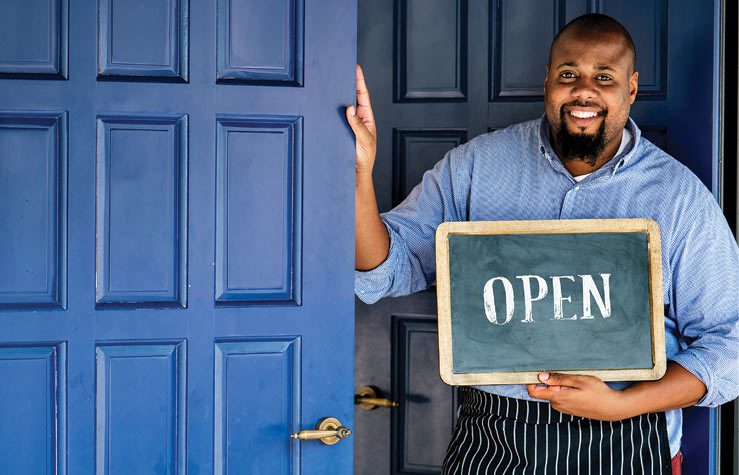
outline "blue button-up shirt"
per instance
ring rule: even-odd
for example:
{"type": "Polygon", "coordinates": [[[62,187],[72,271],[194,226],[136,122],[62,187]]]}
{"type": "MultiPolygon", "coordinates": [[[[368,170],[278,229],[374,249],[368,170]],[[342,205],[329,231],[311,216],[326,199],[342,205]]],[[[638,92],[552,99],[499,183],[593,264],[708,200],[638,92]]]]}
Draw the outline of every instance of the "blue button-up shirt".
{"type": "MultiPolygon", "coordinates": [[[[651,218],[660,225],[661,236],[667,357],[692,373],[706,385],[708,391],[697,405],[715,406],[736,398],[739,392],[739,249],[713,196],[690,170],[642,137],[637,125],[630,118],[626,127],[632,136],[629,144],[608,163],[578,183],[568,171],[551,148],[548,122],[543,117],[478,137],[454,149],[424,175],[422,181],[399,206],[381,216],[391,238],[388,258],[374,270],[356,273],[355,290],[360,299],[370,304],[385,296],[401,296],[425,289],[435,283],[435,230],[440,223],[450,221],[578,219],[603,218],[651,218]]],[[[672,456],[680,447],[682,413],[678,410],[666,412],[672,456]]],[[[524,385],[477,387],[488,392],[523,399],[530,399],[524,385]]],[[[610,383],[611,387],[622,388],[628,384],[610,383]]]]}

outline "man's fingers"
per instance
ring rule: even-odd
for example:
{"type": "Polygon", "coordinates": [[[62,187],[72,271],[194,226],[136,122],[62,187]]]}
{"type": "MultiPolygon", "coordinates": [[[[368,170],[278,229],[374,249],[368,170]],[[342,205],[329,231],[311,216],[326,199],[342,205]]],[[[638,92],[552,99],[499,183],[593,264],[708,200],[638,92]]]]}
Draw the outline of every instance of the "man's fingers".
{"type": "Polygon", "coordinates": [[[546,386],[541,386],[534,384],[527,384],[526,386],[529,396],[540,399],[549,399],[542,396],[547,396],[551,393],[546,391],[549,388],[546,386]]]}
{"type": "Polygon", "coordinates": [[[531,384],[527,386],[527,391],[530,396],[537,399],[550,400],[550,401],[560,395],[563,391],[571,389],[571,388],[560,386],[542,386],[531,384]]]}
{"type": "Polygon", "coordinates": [[[353,105],[349,105],[346,110],[346,114],[347,120],[355,135],[358,140],[372,140],[373,138],[371,133],[368,129],[365,123],[362,119],[357,113],[356,109],[353,105]]]}
{"type": "Polygon", "coordinates": [[[530,397],[532,397],[536,398],[536,389],[537,385],[533,384],[527,384],[526,387],[528,393],[530,397]]]}
{"type": "Polygon", "coordinates": [[[346,109],[346,114],[347,120],[349,124],[353,130],[356,136],[362,129],[366,129],[361,119],[357,114],[357,110],[353,105],[349,105],[346,109]]]}
{"type": "Polygon", "coordinates": [[[356,84],[357,103],[359,107],[365,106],[370,107],[370,98],[368,89],[366,85],[365,79],[360,65],[357,65],[356,84]]]}
{"type": "Polygon", "coordinates": [[[356,93],[357,109],[357,113],[371,132],[374,130],[374,120],[369,93],[364,77],[361,66],[357,65],[357,76],[356,80],[357,86],[356,93]]]}
{"type": "Polygon", "coordinates": [[[544,372],[539,374],[539,380],[549,386],[566,386],[576,388],[581,388],[587,384],[587,377],[585,376],[544,372]]]}
{"type": "Polygon", "coordinates": [[[539,374],[539,380],[546,385],[531,384],[527,385],[527,390],[530,396],[539,399],[549,400],[551,401],[559,396],[563,393],[575,389],[582,389],[587,382],[587,377],[583,376],[558,373],[543,372],[539,374]]]}

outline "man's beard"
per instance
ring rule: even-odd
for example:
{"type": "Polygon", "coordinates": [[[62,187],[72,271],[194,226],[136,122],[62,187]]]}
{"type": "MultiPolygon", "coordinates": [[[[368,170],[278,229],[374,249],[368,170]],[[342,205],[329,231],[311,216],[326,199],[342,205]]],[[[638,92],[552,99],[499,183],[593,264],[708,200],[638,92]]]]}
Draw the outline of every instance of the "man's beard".
{"type": "Polygon", "coordinates": [[[578,159],[583,161],[591,167],[595,165],[599,156],[603,153],[606,144],[605,135],[605,121],[607,114],[607,110],[602,111],[602,118],[600,126],[595,134],[574,134],[570,132],[565,122],[565,113],[564,108],[567,104],[560,109],[560,123],[552,128],[559,148],[559,158],[565,162],[578,159]]]}

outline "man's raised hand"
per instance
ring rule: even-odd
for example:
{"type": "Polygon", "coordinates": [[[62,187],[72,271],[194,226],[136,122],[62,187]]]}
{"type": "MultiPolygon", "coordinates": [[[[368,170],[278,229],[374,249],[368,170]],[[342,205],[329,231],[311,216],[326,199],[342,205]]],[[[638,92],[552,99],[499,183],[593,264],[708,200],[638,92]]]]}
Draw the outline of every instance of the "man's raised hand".
{"type": "Polygon", "coordinates": [[[355,268],[359,270],[369,270],[378,266],[387,258],[390,244],[388,232],[379,215],[372,177],[372,171],[375,159],[377,142],[376,135],[376,128],[368,91],[361,67],[357,64],[357,106],[350,105],[346,110],[347,120],[355,135],[356,141],[356,185],[355,216],[355,268]]]}
{"type": "Polygon", "coordinates": [[[352,105],[347,107],[346,112],[347,120],[355,135],[356,141],[356,165],[357,175],[364,174],[371,174],[375,159],[377,142],[375,122],[371,106],[369,94],[361,67],[357,64],[356,77],[356,96],[357,108],[352,105]]]}

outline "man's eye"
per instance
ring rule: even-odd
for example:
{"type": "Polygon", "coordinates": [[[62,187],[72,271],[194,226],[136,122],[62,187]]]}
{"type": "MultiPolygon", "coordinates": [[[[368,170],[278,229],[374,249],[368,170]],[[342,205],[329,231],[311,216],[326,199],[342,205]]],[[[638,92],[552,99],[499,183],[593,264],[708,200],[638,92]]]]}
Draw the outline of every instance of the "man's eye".
{"type": "Polygon", "coordinates": [[[575,74],[571,72],[567,71],[565,71],[560,74],[560,77],[567,79],[570,79],[575,78],[575,74]]]}
{"type": "Polygon", "coordinates": [[[613,79],[609,76],[605,75],[600,75],[595,78],[599,81],[610,81],[613,79]]]}

